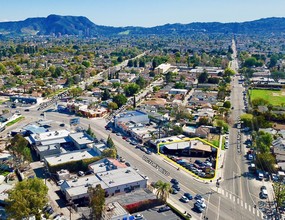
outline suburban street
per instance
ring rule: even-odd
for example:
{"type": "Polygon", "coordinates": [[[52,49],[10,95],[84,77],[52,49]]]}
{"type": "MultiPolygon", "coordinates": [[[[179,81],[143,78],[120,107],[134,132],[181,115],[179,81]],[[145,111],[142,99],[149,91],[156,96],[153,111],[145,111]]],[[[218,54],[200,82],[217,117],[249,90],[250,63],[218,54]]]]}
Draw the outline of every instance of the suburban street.
{"type": "MultiPolygon", "coordinates": [[[[176,178],[180,183],[181,191],[176,195],[171,195],[170,199],[183,209],[191,214],[196,219],[203,219],[204,215],[210,219],[216,220],[220,219],[222,220],[235,219],[259,219],[262,217],[260,212],[255,210],[252,205],[246,202],[243,202],[242,199],[237,197],[232,191],[220,189],[216,192],[217,189],[214,182],[208,184],[196,179],[189,174],[181,170],[178,172],[176,166],[167,162],[160,156],[153,154],[148,156],[153,161],[161,167],[169,171],[170,175],[167,177],[142,159],[144,153],[128,143],[119,136],[117,136],[109,131],[105,130],[104,126],[106,125],[105,119],[94,119],[80,118],[80,126],[86,128],[90,125],[97,137],[98,138],[107,138],[110,134],[118,150],[118,154],[126,159],[131,165],[139,170],[143,174],[149,176],[149,182],[153,182],[158,180],[169,181],[173,178],[176,178]],[[189,203],[183,203],[178,200],[184,192],[188,192],[193,195],[200,194],[205,198],[207,207],[204,213],[200,214],[192,211],[193,205],[193,200],[189,203]]],[[[48,120],[58,121],[58,123],[65,123],[68,127],[69,120],[75,116],[59,113],[56,111],[51,109],[45,112],[47,121],[48,120]]],[[[20,123],[23,125],[44,117],[40,116],[41,112],[34,109],[30,109],[30,112],[20,111],[26,118],[20,123]]],[[[232,183],[232,188],[237,192],[236,188],[239,184],[232,183]]],[[[5,133],[9,130],[6,130],[1,133],[5,133]]],[[[15,125],[14,128],[19,126],[15,125]]]]}

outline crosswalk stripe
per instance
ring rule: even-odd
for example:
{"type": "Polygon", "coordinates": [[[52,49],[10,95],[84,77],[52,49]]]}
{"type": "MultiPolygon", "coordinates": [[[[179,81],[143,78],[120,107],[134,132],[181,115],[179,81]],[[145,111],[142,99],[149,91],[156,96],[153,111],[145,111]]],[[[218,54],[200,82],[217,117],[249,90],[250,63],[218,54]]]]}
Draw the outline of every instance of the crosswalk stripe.
{"type": "Polygon", "coordinates": [[[247,209],[247,203],[244,203],[244,208],[247,209]]]}
{"type": "Polygon", "coordinates": [[[243,201],[241,200],[240,199],[241,207],[243,207],[243,201]]]}
{"type": "Polygon", "coordinates": [[[252,206],[248,205],[248,209],[251,213],[251,207],[252,206]]]}
{"type": "Polygon", "coordinates": [[[223,196],[225,191],[223,189],[222,191],[221,189],[221,193],[223,196]]]}
{"type": "Polygon", "coordinates": [[[230,194],[229,193],[229,198],[232,199],[232,195],[230,194]]]}
{"type": "Polygon", "coordinates": [[[227,198],[228,196],[228,192],[226,190],[225,195],[227,198]]]}
{"type": "Polygon", "coordinates": [[[240,201],[238,197],[237,199],[237,203],[238,205],[240,201]]]}
{"type": "Polygon", "coordinates": [[[235,202],[235,196],[232,196],[233,202],[235,202]]]}
{"type": "Polygon", "coordinates": [[[255,214],[255,208],[252,209],[253,214],[255,214]]]}
{"type": "Polygon", "coordinates": [[[260,212],[258,210],[256,213],[257,217],[259,217],[260,212]]]}

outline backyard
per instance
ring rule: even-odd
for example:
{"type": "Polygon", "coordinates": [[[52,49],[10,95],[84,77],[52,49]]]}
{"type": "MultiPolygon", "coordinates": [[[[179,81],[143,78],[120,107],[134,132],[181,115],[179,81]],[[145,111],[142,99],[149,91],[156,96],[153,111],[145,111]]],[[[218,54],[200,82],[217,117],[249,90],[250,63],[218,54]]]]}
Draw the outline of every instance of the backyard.
{"type": "Polygon", "coordinates": [[[285,90],[263,90],[255,89],[253,90],[249,90],[249,93],[251,97],[251,100],[253,100],[257,98],[261,98],[268,101],[268,102],[274,106],[280,106],[285,105],[285,90]]]}

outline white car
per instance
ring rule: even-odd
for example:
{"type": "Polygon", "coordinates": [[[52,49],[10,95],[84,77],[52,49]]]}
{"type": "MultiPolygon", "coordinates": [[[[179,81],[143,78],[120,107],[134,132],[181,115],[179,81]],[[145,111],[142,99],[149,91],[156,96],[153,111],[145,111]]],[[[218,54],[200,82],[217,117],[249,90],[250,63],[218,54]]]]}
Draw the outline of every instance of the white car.
{"type": "Polygon", "coordinates": [[[202,208],[206,208],[206,205],[203,197],[201,200],[197,200],[197,204],[198,202],[202,208]]]}
{"type": "Polygon", "coordinates": [[[182,196],[180,200],[185,203],[188,203],[189,201],[189,200],[186,196],[182,196]]]}
{"type": "Polygon", "coordinates": [[[143,220],[144,218],[142,214],[136,214],[134,217],[135,220],[143,220]]]}

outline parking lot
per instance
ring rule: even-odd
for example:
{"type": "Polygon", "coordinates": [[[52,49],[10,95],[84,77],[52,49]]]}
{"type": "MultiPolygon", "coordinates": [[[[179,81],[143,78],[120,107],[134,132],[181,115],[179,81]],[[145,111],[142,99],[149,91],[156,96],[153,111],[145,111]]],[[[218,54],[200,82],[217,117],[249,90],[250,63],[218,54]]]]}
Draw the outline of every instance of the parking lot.
{"type": "Polygon", "coordinates": [[[163,206],[160,206],[150,209],[137,213],[132,214],[134,217],[137,214],[141,214],[143,215],[143,219],[148,220],[154,220],[152,219],[161,220],[178,220],[182,219],[171,210],[162,212],[158,212],[158,209],[163,206]]]}

